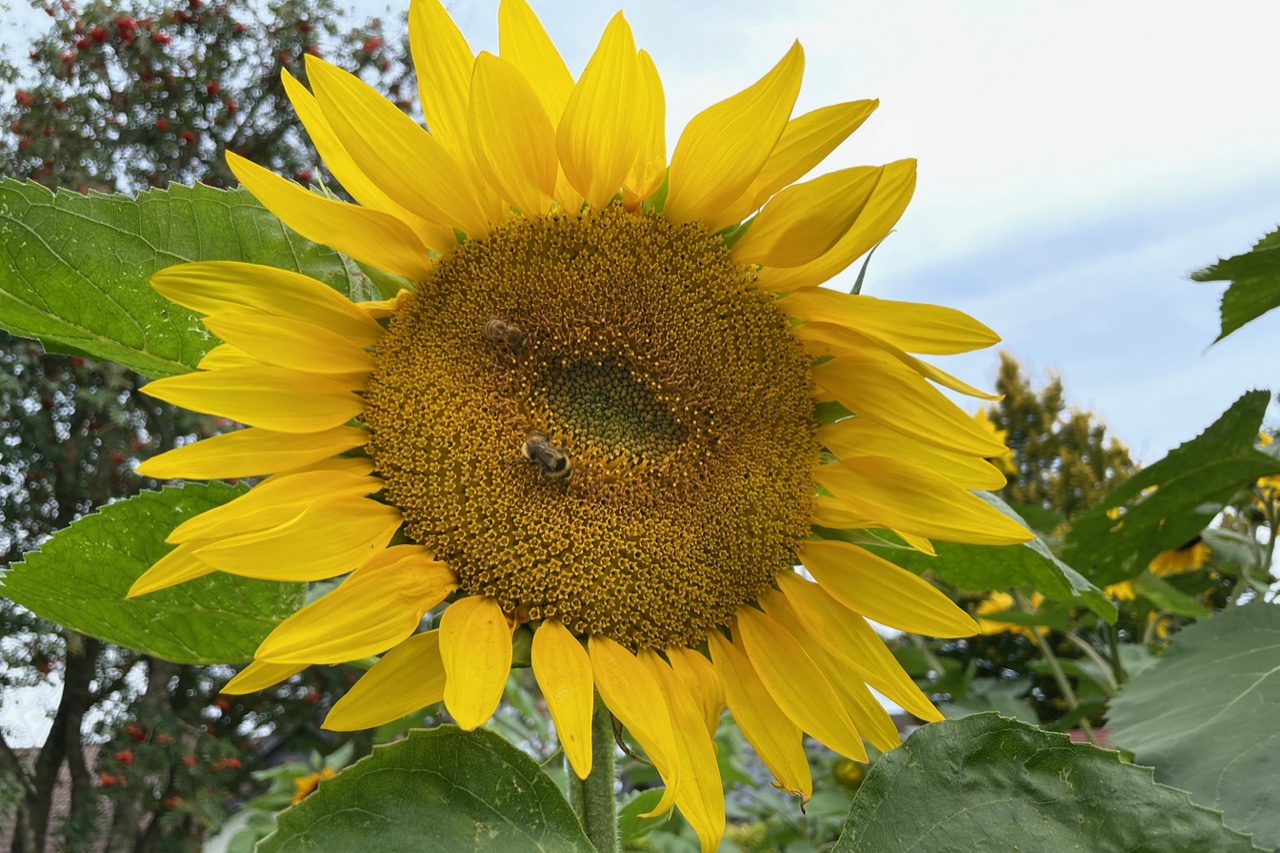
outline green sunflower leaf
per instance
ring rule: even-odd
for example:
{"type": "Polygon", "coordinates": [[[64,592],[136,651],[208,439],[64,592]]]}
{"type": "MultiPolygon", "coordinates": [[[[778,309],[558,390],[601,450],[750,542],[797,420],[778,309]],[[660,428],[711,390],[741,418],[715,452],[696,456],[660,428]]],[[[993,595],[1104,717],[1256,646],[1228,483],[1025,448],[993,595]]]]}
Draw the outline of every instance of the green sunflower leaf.
{"type": "Polygon", "coordinates": [[[1163,853],[1250,853],[1257,850],[1247,836],[1223,825],[1222,814],[1193,804],[1186,793],[1154,782],[1151,769],[1121,762],[1119,753],[1071,742],[1066,734],[1051,733],[1022,722],[987,713],[925,725],[875,764],[858,793],[834,853],[896,853],[910,850],[943,853],[995,850],[1123,852],[1156,851],[1163,853]]]}
{"type": "Polygon", "coordinates": [[[1253,447],[1269,400],[1269,392],[1258,390],[1244,394],[1212,425],[1194,439],[1171,451],[1166,457],[1129,478],[1102,501],[1075,520],[1063,546],[1063,557],[1097,584],[1106,585],[1139,575],[1161,551],[1177,548],[1196,537],[1237,491],[1251,486],[1259,477],[1280,473],[1280,461],[1253,447]]]}
{"type": "Polygon", "coordinates": [[[1196,801],[1224,811],[1227,822],[1252,833],[1261,845],[1280,846],[1280,731],[1276,724],[1276,709],[1280,707],[1280,605],[1259,601],[1230,609],[1180,630],[1160,661],[1122,686],[1112,701],[1109,717],[1111,743],[1133,752],[1139,762],[1154,766],[1158,780],[1188,790],[1196,801]]]}
{"type": "Polygon", "coordinates": [[[217,573],[134,599],[124,597],[132,582],[173,547],[163,541],[177,523],[242,495],[246,488],[212,483],[171,487],[110,504],[59,531],[0,576],[0,592],[38,616],[84,634],[183,664],[231,663],[250,660],[258,644],[273,627],[303,604],[304,585],[253,580],[217,573]]]}
{"type": "Polygon", "coordinates": [[[259,844],[257,853],[347,853],[356,849],[385,853],[418,853],[422,851],[470,851],[500,853],[595,853],[577,819],[555,783],[530,758],[495,733],[482,729],[467,734],[450,725],[410,732],[404,740],[374,748],[373,753],[324,783],[301,803],[278,815],[276,831],[259,844]]]}
{"type": "Polygon", "coordinates": [[[309,242],[287,229],[244,190],[220,190],[201,185],[146,191],[135,197],[63,191],[53,193],[39,184],[0,180],[0,327],[11,334],[39,340],[48,350],[111,360],[152,378],[188,372],[214,343],[191,312],[164,299],[149,286],[150,275],[161,268],[190,261],[226,260],[259,263],[310,274],[348,295],[361,273],[337,253],[309,242]]]}
{"type": "MultiPolygon", "coordinates": [[[[862,531],[842,531],[814,528],[815,533],[826,538],[837,538],[870,547],[880,556],[918,574],[930,570],[941,580],[965,590],[1002,590],[1017,586],[1030,586],[1050,600],[1086,607],[1108,622],[1114,622],[1117,613],[1114,603],[1078,572],[1054,555],[1046,543],[1039,536],[1023,544],[1003,546],[983,546],[934,541],[937,557],[932,557],[914,550],[880,546],[864,537],[850,536],[862,531]]],[[[976,493],[998,509],[1026,525],[1025,521],[996,495],[985,492],[976,493]]]]}
{"type": "Polygon", "coordinates": [[[1192,279],[1199,282],[1226,281],[1232,282],[1223,294],[1220,306],[1221,330],[1214,343],[1270,310],[1280,307],[1280,227],[1265,236],[1247,253],[1220,260],[1214,264],[1191,274],[1192,279]]]}

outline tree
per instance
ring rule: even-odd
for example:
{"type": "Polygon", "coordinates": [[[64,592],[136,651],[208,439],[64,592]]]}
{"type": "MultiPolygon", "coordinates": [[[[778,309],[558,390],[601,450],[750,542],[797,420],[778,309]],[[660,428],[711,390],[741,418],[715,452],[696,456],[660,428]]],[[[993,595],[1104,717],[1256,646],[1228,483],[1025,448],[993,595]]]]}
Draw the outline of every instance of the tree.
{"type": "Polygon", "coordinates": [[[1012,452],[1012,470],[1002,496],[1011,503],[1055,511],[1069,521],[1108,493],[1137,469],[1124,445],[1108,434],[1105,425],[1090,412],[1067,408],[1061,377],[1054,376],[1039,392],[1033,389],[1015,358],[1003,352],[996,388],[1005,398],[986,412],[996,429],[1006,431],[1006,441],[1012,452]]]}
{"type": "MultiPolygon", "coordinates": [[[[26,66],[0,65],[0,77],[14,83],[12,101],[0,105],[0,174],[71,190],[136,192],[173,182],[233,185],[222,155],[229,149],[307,184],[317,179],[317,160],[282,92],[282,69],[305,81],[304,55],[323,55],[399,100],[401,88],[414,86],[403,38],[387,39],[377,18],[352,28],[330,0],[273,0],[267,3],[186,1],[175,7],[153,2],[60,2],[42,7],[51,19],[49,29],[32,42],[26,66]]],[[[99,830],[100,794],[112,803],[108,851],[184,850],[226,818],[226,791],[248,790],[262,755],[248,748],[247,731],[271,731],[277,747],[310,750],[318,741],[315,709],[347,674],[312,670],[259,697],[221,698],[217,692],[232,670],[171,664],[66,631],[0,599],[2,634],[22,641],[4,647],[0,688],[62,682],[63,691],[50,736],[29,768],[0,736],[0,788],[10,793],[0,808],[13,814],[15,852],[34,853],[53,847],[47,837],[60,833],[65,849],[86,849],[99,830]],[[72,779],[72,814],[63,827],[49,827],[52,792],[64,763],[72,779]],[[81,738],[100,743],[97,765],[88,766],[81,738]],[[136,674],[146,672],[147,688],[138,691],[136,674]]],[[[143,379],[116,365],[45,353],[35,344],[3,335],[0,351],[0,552],[6,565],[94,507],[159,485],[132,472],[138,460],[229,425],[175,411],[135,392],[143,379]]]]}

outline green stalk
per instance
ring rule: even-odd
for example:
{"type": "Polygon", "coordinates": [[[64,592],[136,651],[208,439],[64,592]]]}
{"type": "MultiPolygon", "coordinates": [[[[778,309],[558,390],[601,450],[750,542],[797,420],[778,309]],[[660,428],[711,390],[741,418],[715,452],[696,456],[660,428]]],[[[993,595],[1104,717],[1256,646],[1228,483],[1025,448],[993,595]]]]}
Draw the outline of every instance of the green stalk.
{"type": "Polygon", "coordinates": [[[597,697],[592,723],[592,768],[586,780],[580,780],[566,761],[569,779],[570,801],[582,824],[586,834],[598,853],[618,853],[618,829],[615,790],[614,737],[611,713],[597,697]]]}
{"type": "MultiPolygon", "coordinates": [[[[1041,636],[1039,631],[1032,629],[1030,635],[1039,648],[1068,706],[1068,711],[1073,711],[1081,705],[1072,686],[1046,637],[1041,636]]],[[[1090,743],[1096,746],[1097,741],[1091,726],[1086,718],[1081,717],[1078,724],[1090,743]]],[[[1021,594],[1015,590],[1014,595],[1021,611],[1031,613],[1033,609],[1021,594]]]]}

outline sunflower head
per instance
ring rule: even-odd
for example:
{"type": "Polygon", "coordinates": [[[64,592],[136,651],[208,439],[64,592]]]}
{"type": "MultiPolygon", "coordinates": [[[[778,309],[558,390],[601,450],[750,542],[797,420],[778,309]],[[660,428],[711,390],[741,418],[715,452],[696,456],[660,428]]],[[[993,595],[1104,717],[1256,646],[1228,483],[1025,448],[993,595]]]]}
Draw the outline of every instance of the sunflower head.
{"type": "Polygon", "coordinates": [[[711,850],[724,832],[723,799],[711,736],[726,703],[782,789],[807,798],[813,789],[799,734],[806,731],[846,757],[865,762],[864,740],[889,750],[898,734],[869,685],[926,721],[939,717],[867,621],[946,638],[974,633],[976,624],[931,583],[846,540],[863,527],[891,531],[910,546],[933,554],[932,539],[1002,545],[1031,535],[970,491],[1002,487],[1002,442],[934,387],[994,399],[916,357],[974,351],[998,340],[988,328],[956,311],[819,288],[889,233],[914,191],[915,161],[841,169],[804,180],[878,105],[862,99],[792,115],[804,64],[798,43],[754,84],[695,115],[667,155],[662,80],[619,13],[580,74],[572,75],[524,0],[502,0],[498,54],[474,55],[437,0],[413,0],[409,30],[426,128],[351,75],[309,56],[307,86],[285,75],[284,87],[333,177],[354,203],[316,194],[229,154],[240,181],[293,230],[408,282],[384,302],[352,303],[316,280],[279,270],[225,262],[173,266],[152,279],[162,294],[199,313],[219,340],[194,373],[150,383],[151,395],[249,426],[151,459],[141,469],[151,477],[266,477],[240,499],[182,523],[168,538],[175,547],[134,585],[138,595],[215,571],[298,582],[346,576],[338,587],[277,626],[227,692],[258,690],[312,665],[383,655],[327,716],[329,728],[366,729],[440,701],[463,729],[483,725],[498,704],[512,660],[513,631],[531,637],[530,659],[568,759],[580,777],[591,772],[591,716],[596,694],[655,764],[667,787],[659,812],[678,804],[711,850]],[[443,604],[437,630],[420,630],[425,613],[443,604]]]}

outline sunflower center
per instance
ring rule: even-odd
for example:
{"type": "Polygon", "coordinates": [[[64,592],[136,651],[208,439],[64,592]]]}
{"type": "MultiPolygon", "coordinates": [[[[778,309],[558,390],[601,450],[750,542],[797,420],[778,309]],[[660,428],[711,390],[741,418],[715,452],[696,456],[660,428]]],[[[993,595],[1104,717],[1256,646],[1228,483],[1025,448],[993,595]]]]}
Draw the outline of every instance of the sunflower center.
{"type": "Polygon", "coordinates": [[[808,533],[817,453],[808,359],[770,296],[760,293],[719,242],[696,227],[613,208],[600,213],[515,220],[440,261],[416,294],[403,303],[378,349],[365,404],[370,453],[387,484],[386,498],[404,513],[406,533],[453,567],[465,592],[491,596],[524,618],[560,618],[576,634],[604,634],[632,648],[694,643],[770,586],[775,573],[795,562],[795,543],[808,533]]]}
{"type": "Polygon", "coordinates": [[[542,378],[542,388],[554,428],[558,427],[570,437],[570,443],[584,451],[593,451],[611,459],[625,454],[632,459],[657,459],[675,450],[687,438],[687,431],[660,398],[660,391],[644,381],[631,366],[615,361],[600,362],[581,361],[567,364],[557,362],[549,364],[542,378]]]}

